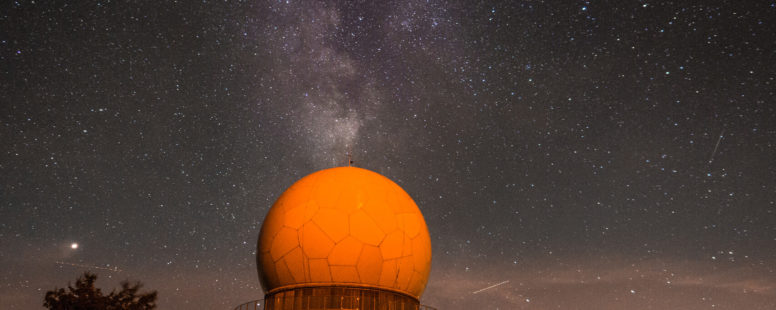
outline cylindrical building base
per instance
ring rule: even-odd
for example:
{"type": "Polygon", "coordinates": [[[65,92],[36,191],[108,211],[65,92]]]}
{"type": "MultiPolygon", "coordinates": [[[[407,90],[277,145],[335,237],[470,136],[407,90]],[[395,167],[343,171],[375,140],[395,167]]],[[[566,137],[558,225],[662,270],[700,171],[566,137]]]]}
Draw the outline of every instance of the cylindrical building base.
{"type": "Polygon", "coordinates": [[[335,309],[370,310],[420,310],[419,301],[409,296],[388,290],[372,288],[341,286],[323,286],[319,287],[297,287],[278,290],[265,295],[265,310],[331,310],[335,309]]]}

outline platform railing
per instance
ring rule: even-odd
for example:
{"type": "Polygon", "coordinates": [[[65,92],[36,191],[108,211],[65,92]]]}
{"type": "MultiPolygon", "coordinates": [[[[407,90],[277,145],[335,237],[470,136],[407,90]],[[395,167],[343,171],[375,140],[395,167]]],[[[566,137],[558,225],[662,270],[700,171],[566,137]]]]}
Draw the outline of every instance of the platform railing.
{"type": "MultiPolygon", "coordinates": [[[[236,307],[232,310],[263,310],[264,308],[264,300],[262,299],[258,299],[260,300],[255,300],[247,302],[236,307]]],[[[430,306],[424,305],[420,305],[418,310],[438,310],[435,308],[430,306]]],[[[339,308],[342,309],[347,309],[345,308],[339,308]]]]}
{"type": "Polygon", "coordinates": [[[263,310],[264,308],[264,300],[262,299],[258,299],[260,300],[255,300],[247,302],[236,307],[232,310],[263,310]]]}

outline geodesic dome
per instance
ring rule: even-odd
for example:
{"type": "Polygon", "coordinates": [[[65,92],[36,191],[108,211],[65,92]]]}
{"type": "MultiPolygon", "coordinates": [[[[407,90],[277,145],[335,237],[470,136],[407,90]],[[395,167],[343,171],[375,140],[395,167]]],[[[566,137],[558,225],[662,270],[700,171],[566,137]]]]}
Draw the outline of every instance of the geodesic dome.
{"type": "Polygon", "coordinates": [[[394,182],[379,174],[368,170],[354,167],[337,167],[316,172],[302,178],[286,190],[273,205],[263,223],[258,241],[257,262],[260,281],[267,294],[290,288],[332,286],[342,286],[384,289],[408,295],[418,300],[426,286],[431,264],[431,249],[429,233],[420,210],[407,193],[394,182]]]}

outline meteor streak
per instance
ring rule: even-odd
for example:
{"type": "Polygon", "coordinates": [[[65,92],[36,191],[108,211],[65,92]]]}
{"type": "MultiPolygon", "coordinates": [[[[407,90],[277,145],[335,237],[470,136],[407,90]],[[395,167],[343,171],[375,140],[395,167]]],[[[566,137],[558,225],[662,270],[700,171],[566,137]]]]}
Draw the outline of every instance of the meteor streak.
{"type": "Polygon", "coordinates": [[[509,280],[507,280],[502,282],[486,287],[476,291],[472,292],[472,294],[477,294],[484,291],[491,289],[496,287],[507,283],[511,281],[509,280]]]}
{"type": "Polygon", "coordinates": [[[88,268],[104,270],[116,272],[122,272],[122,270],[117,267],[110,268],[108,267],[104,267],[89,265],[80,264],[65,262],[59,261],[54,262],[59,265],[64,265],[76,267],[88,268]]]}
{"type": "Polygon", "coordinates": [[[708,162],[708,164],[711,164],[713,162],[714,158],[715,155],[722,139],[724,135],[724,131],[723,129],[719,136],[717,141],[710,158],[708,162]]]}

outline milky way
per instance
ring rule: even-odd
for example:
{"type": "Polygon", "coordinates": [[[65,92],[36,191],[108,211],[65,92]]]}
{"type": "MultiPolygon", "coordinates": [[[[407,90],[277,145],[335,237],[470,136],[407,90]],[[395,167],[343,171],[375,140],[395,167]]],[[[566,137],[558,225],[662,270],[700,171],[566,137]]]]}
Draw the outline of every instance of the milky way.
{"type": "Polygon", "coordinates": [[[159,308],[226,309],[263,296],[254,265],[256,240],[265,214],[278,195],[300,177],[324,168],[345,165],[351,152],[356,166],[376,171],[397,182],[415,199],[427,221],[433,244],[432,272],[422,303],[445,309],[776,309],[776,94],[776,5],[771,1],[705,1],[699,4],[641,1],[248,1],[149,2],[145,3],[18,1],[0,3],[0,267],[0,309],[39,309],[46,291],[66,285],[87,268],[99,274],[98,285],[109,291],[123,279],[138,280],[159,291],[159,308]]]}
{"type": "Polygon", "coordinates": [[[338,9],[319,3],[311,2],[308,6],[298,7],[281,4],[270,7],[271,23],[264,24],[263,34],[273,48],[268,51],[274,61],[271,71],[260,73],[262,79],[270,80],[268,87],[275,87],[285,96],[266,99],[269,105],[289,105],[297,134],[306,138],[299,147],[308,153],[313,166],[319,169],[341,164],[345,153],[351,151],[362,124],[369,115],[373,118],[381,103],[372,78],[364,72],[363,65],[351,57],[348,53],[337,48],[337,35],[343,21],[338,9]]]}

